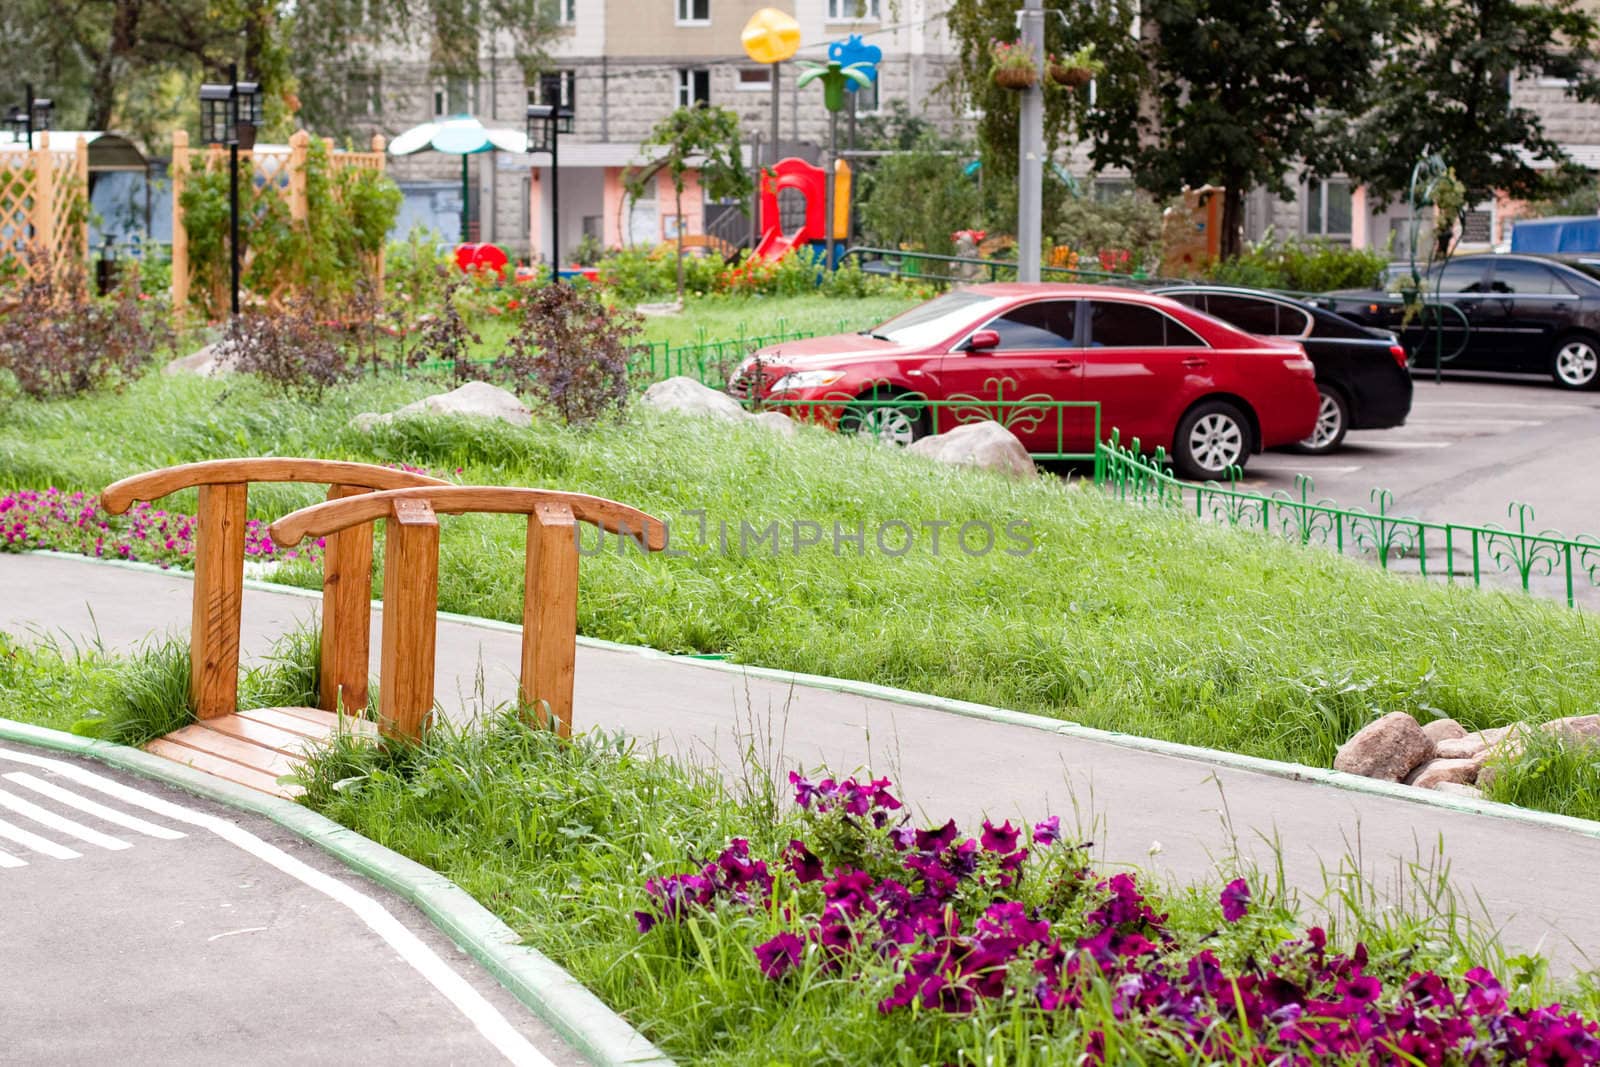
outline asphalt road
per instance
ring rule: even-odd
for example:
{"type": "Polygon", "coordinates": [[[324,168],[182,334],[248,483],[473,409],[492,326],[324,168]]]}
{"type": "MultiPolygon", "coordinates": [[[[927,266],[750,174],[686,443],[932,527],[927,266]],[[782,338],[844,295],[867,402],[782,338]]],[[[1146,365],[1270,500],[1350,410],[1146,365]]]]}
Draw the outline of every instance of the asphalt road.
{"type": "Polygon", "coordinates": [[[273,823],[89,761],[0,743],[0,947],[0,1062],[25,1064],[522,1064],[537,1067],[585,1062],[410,906],[273,823]]]}

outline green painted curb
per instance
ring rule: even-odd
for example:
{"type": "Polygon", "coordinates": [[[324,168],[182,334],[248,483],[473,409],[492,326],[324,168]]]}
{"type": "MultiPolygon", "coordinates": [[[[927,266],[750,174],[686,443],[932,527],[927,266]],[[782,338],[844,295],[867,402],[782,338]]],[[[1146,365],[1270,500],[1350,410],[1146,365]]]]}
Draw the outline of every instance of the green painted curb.
{"type": "MultiPolygon", "coordinates": [[[[1096,728],[1039,715],[859,681],[673,654],[647,647],[578,636],[581,646],[650,658],[673,660],[693,667],[855,695],[1052,733],[1168,757],[1186,759],[1226,768],[1398,800],[1464,814],[1488,816],[1600,839],[1600,821],[1542,812],[1493,801],[1450,796],[1432,791],[1312,766],[1245,755],[1096,728]]],[[[140,563],[99,559],[40,549],[36,554],[191,578],[192,573],[140,563]]],[[[439,612],[440,619],[504,633],[521,633],[520,625],[448,612],[439,612]]],[[[320,599],[320,591],[247,579],[245,585],[254,590],[320,599]]]]}
{"type": "Polygon", "coordinates": [[[412,903],[516,997],[594,1064],[610,1067],[673,1067],[673,1062],[567,972],[537,950],[522,944],[514,932],[461,888],[443,876],[296,803],[262,794],[138,749],[0,718],[0,740],[86,757],[268,819],[323,849],[346,865],[412,903]]]}

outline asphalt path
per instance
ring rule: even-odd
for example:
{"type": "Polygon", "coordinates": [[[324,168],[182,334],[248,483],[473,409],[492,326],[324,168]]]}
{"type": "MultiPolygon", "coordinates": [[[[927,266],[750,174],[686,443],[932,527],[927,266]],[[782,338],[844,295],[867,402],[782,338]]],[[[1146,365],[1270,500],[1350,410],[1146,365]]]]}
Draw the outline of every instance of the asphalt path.
{"type": "Polygon", "coordinates": [[[586,1062],[407,904],[275,824],[90,761],[6,743],[0,747],[0,942],[0,1062],[22,1064],[473,1064],[574,1065],[586,1062]]]}
{"type": "MultiPolygon", "coordinates": [[[[575,726],[623,732],[684,761],[712,767],[737,786],[750,760],[780,778],[789,768],[863,770],[892,776],[918,816],[937,823],[951,816],[971,827],[979,817],[1038,819],[1054,813],[1092,842],[1101,869],[1135,865],[1183,880],[1219,877],[1238,856],[1271,870],[1280,858],[1287,883],[1311,899],[1324,895],[1330,874],[1358,874],[1369,882],[1377,900],[1429,911],[1443,905],[1426,893],[1446,862],[1454,906],[1502,934],[1505,944],[1518,951],[1543,951],[1561,971],[1600,965],[1600,911],[1585,906],[1600,868],[1600,837],[1239,769],[1101,740],[963,716],[929,706],[856,695],[660,655],[579,646],[576,671],[575,726]]],[[[40,633],[121,650],[162,631],[185,635],[193,584],[184,577],[57,557],[0,555],[0,631],[40,633]]],[[[440,620],[436,693],[444,715],[461,721],[514,696],[521,636],[513,629],[440,620]]],[[[316,617],[315,599],[250,588],[245,592],[242,639],[246,656],[259,660],[286,629],[316,617]]]]}

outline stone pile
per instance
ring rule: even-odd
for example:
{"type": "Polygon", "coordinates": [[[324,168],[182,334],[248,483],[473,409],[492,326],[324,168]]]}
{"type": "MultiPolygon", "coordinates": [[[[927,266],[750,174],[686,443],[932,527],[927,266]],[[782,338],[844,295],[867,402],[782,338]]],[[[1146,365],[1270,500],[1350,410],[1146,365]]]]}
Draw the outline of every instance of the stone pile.
{"type": "Polygon", "coordinates": [[[1335,770],[1465,797],[1482,797],[1482,789],[1491,779],[1495,764],[1517,755],[1531,730],[1539,729],[1566,743],[1600,745],[1600,714],[1556,719],[1540,725],[1520,724],[1471,732],[1453,719],[1438,719],[1423,725],[1406,712],[1395,712],[1383,716],[1356,733],[1338,751],[1333,764],[1335,770]]]}

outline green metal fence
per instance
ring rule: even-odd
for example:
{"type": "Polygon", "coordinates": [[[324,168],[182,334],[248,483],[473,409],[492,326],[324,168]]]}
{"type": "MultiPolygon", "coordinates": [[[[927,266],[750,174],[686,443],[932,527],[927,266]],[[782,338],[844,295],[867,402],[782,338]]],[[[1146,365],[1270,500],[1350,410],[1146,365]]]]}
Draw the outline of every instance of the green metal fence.
{"type": "Polygon", "coordinates": [[[1506,509],[1516,528],[1495,524],[1473,525],[1427,520],[1393,513],[1394,497],[1387,489],[1375,489],[1369,494],[1375,510],[1360,507],[1342,508],[1331,500],[1315,498],[1312,478],[1297,475],[1294,494],[1279,490],[1267,496],[1238,489],[1236,468],[1226,485],[1185,483],[1165,471],[1163,450],[1157,449],[1153,458],[1142,455],[1136,438],[1130,447],[1121,446],[1115,431],[1095,449],[1095,481],[1118,499],[1190,512],[1203,519],[1275,534],[1306,545],[1322,545],[1338,553],[1374,558],[1384,570],[1403,560],[1414,561],[1422,577],[1471,583],[1477,589],[1496,576],[1513,580],[1528,593],[1535,579],[1549,579],[1553,590],[1560,590],[1568,606],[1576,606],[1579,592],[1600,587],[1600,538],[1535,529],[1533,507],[1513,501],[1506,509]]]}
{"type": "MultiPolygon", "coordinates": [[[[915,280],[962,283],[1016,281],[1017,263],[1013,261],[955,256],[853,245],[843,253],[841,259],[854,257],[865,271],[915,280]]],[[[1141,272],[1120,273],[1043,265],[1040,269],[1042,278],[1049,280],[1091,282],[1127,285],[1144,285],[1157,280],[1141,272]]]]}
{"type": "Polygon", "coordinates": [[[1068,446],[1074,440],[1099,441],[1101,433],[1101,413],[1098,401],[1056,401],[1036,395],[1006,400],[1000,390],[994,400],[961,395],[937,401],[915,393],[890,393],[882,387],[865,396],[843,394],[817,399],[767,399],[747,402],[747,406],[781,410],[800,421],[813,423],[845,433],[854,433],[891,440],[909,440],[915,427],[919,435],[944,433],[961,424],[993,420],[1019,436],[1039,441],[1041,427],[1045,430],[1043,439],[1054,447],[1028,452],[1033,459],[1047,461],[1094,461],[1096,451],[1071,451],[1068,446]],[[1081,424],[1069,423],[1070,414],[1083,411],[1081,424]]]}

